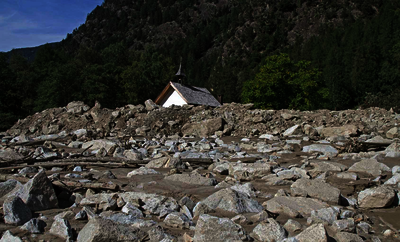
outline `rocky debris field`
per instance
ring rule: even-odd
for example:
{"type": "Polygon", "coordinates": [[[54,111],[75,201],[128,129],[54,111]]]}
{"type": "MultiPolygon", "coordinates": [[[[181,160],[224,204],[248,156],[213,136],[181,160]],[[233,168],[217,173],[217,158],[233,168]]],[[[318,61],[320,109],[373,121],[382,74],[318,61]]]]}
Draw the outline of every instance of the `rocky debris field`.
{"type": "Polygon", "coordinates": [[[256,110],[249,104],[226,104],[217,108],[187,106],[164,108],[157,106],[149,100],[143,105],[130,105],[114,110],[102,108],[98,103],[92,108],[81,102],[73,102],[62,108],[49,109],[18,121],[12,128],[1,134],[0,159],[0,198],[2,205],[0,228],[2,235],[0,241],[164,241],[214,241],[399,241],[399,219],[400,145],[397,124],[398,115],[394,112],[376,108],[361,110],[303,112],[291,110],[256,110]]]}

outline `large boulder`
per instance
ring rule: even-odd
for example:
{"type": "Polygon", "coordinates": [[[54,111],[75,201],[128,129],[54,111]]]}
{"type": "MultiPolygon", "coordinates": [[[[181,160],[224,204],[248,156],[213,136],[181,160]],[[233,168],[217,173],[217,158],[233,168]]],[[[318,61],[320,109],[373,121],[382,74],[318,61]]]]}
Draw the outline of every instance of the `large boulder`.
{"type": "Polygon", "coordinates": [[[341,136],[353,136],[357,135],[357,127],[354,125],[343,125],[345,126],[335,127],[326,127],[321,129],[320,131],[320,135],[324,137],[341,136]]]}
{"type": "Polygon", "coordinates": [[[32,218],[32,214],[30,209],[28,207],[22,200],[20,197],[14,196],[9,196],[11,197],[7,197],[3,204],[4,220],[6,224],[19,225],[21,225],[27,222],[32,218]]]}
{"type": "Polygon", "coordinates": [[[377,161],[376,159],[364,159],[352,165],[348,170],[348,171],[355,172],[367,173],[373,176],[377,176],[380,175],[385,172],[391,172],[391,169],[386,165],[377,161]]]}
{"type": "Polygon", "coordinates": [[[272,218],[269,218],[264,222],[259,223],[253,230],[252,235],[253,239],[254,238],[258,241],[264,242],[275,241],[281,241],[286,238],[288,233],[286,231],[281,225],[272,218]]]}
{"type": "Polygon", "coordinates": [[[375,188],[371,188],[361,191],[358,195],[358,203],[360,208],[383,208],[392,205],[396,195],[393,189],[389,187],[385,186],[380,186],[375,188]]]}
{"type": "Polygon", "coordinates": [[[46,175],[45,171],[42,171],[37,174],[31,179],[23,186],[19,188],[14,189],[9,195],[13,195],[18,196],[24,201],[31,211],[37,211],[49,209],[58,207],[58,200],[56,194],[54,190],[51,182],[46,175]]]}
{"type": "Polygon", "coordinates": [[[222,130],[223,126],[223,119],[221,118],[215,118],[213,119],[208,119],[200,122],[194,123],[186,123],[181,129],[182,134],[185,135],[193,135],[199,137],[205,137],[209,135],[213,135],[216,131],[218,131],[222,130]]]}
{"type": "Polygon", "coordinates": [[[145,237],[145,233],[139,229],[128,225],[118,223],[111,220],[104,219],[100,218],[94,218],[89,221],[81,230],[78,235],[77,242],[98,242],[105,241],[103,242],[110,241],[138,241],[145,237]]]}
{"type": "Polygon", "coordinates": [[[262,212],[263,208],[257,201],[252,199],[245,194],[235,191],[230,188],[226,188],[214,193],[202,201],[201,203],[211,209],[219,209],[224,211],[231,212],[238,214],[243,213],[255,213],[262,212]]]}
{"type": "Polygon", "coordinates": [[[193,185],[197,185],[212,186],[217,184],[217,181],[213,178],[209,178],[205,177],[198,173],[194,172],[193,173],[185,174],[175,174],[168,176],[164,178],[166,180],[178,182],[185,183],[193,185]]]}
{"type": "Polygon", "coordinates": [[[292,195],[299,196],[316,198],[328,202],[339,203],[340,198],[341,194],[339,189],[330,185],[321,179],[317,179],[313,180],[303,178],[296,181],[296,182],[291,185],[291,191],[292,195]]]}
{"type": "Polygon", "coordinates": [[[238,241],[243,241],[247,237],[244,230],[240,225],[236,224],[228,218],[220,218],[204,214],[199,217],[195,230],[195,234],[193,238],[193,242],[208,242],[212,241],[215,242],[238,241]]]}

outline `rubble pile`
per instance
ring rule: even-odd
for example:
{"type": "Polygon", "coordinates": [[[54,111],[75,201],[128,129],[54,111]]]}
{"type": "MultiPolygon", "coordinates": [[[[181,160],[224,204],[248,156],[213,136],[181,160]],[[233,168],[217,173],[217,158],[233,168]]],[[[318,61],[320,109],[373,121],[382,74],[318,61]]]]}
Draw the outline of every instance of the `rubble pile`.
{"type": "Polygon", "coordinates": [[[0,198],[2,205],[0,228],[1,241],[205,241],[398,241],[400,224],[396,218],[399,214],[400,152],[396,113],[376,108],[361,110],[303,112],[291,110],[256,110],[249,104],[228,104],[215,108],[190,106],[162,108],[149,101],[142,105],[130,105],[114,110],[103,109],[97,104],[91,108],[81,102],[74,102],[65,107],[46,110],[21,120],[6,132],[0,134],[0,198]]]}

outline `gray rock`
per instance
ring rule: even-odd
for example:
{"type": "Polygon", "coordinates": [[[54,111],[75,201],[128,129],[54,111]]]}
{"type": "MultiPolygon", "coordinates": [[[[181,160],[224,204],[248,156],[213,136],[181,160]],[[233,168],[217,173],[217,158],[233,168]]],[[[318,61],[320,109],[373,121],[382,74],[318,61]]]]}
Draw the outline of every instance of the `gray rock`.
{"type": "Polygon", "coordinates": [[[38,172],[37,168],[33,167],[26,167],[22,169],[19,171],[19,174],[23,174],[21,175],[31,173],[36,173],[38,172]]]}
{"type": "Polygon", "coordinates": [[[22,230],[24,230],[34,234],[39,234],[44,233],[45,229],[45,228],[47,225],[44,221],[36,218],[33,218],[27,222],[22,226],[19,228],[22,230]]]}
{"type": "Polygon", "coordinates": [[[400,173],[400,166],[397,166],[397,165],[393,167],[392,170],[392,175],[395,175],[396,173],[400,173]]]}
{"type": "Polygon", "coordinates": [[[263,208],[257,201],[250,198],[246,195],[242,193],[233,190],[229,188],[226,188],[214,193],[202,201],[201,203],[205,205],[211,209],[219,209],[224,211],[231,212],[238,214],[243,213],[255,213],[262,212],[263,208]]]}
{"type": "Polygon", "coordinates": [[[358,203],[360,208],[381,208],[388,207],[393,204],[396,195],[393,189],[389,187],[385,186],[378,186],[380,187],[366,189],[362,191],[358,194],[358,203]]]}
{"type": "Polygon", "coordinates": [[[2,197],[9,193],[15,188],[18,186],[20,187],[24,186],[21,183],[15,180],[8,180],[4,182],[1,182],[0,185],[0,197],[2,197]]]}
{"type": "Polygon", "coordinates": [[[149,99],[145,101],[145,107],[147,111],[151,111],[158,108],[159,106],[156,104],[150,99],[149,99]]]}
{"type": "Polygon", "coordinates": [[[164,178],[166,180],[178,182],[185,183],[193,185],[200,185],[209,186],[213,186],[217,184],[217,182],[214,178],[210,178],[204,177],[201,175],[195,172],[187,174],[175,174],[168,176],[164,178]]]}
{"type": "Polygon", "coordinates": [[[71,220],[72,219],[75,217],[75,213],[71,211],[67,211],[63,212],[54,216],[54,220],[61,219],[71,220]]]}
{"type": "Polygon", "coordinates": [[[294,220],[290,219],[289,218],[283,227],[288,231],[292,233],[294,233],[300,231],[302,229],[302,225],[298,222],[294,220]]]}
{"type": "Polygon", "coordinates": [[[99,178],[99,179],[103,178],[108,179],[117,179],[117,177],[109,170],[105,171],[99,178]]]}
{"type": "Polygon", "coordinates": [[[347,169],[348,167],[342,164],[335,162],[312,162],[311,165],[312,166],[314,167],[313,171],[322,172],[332,171],[336,171],[341,172],[347,169]]]}
{"type": "Polygon", "coordinates": [[[179,158],[175,157],[163,157],[151,161],[147,164],[144,166],[147,168],[184,168],[184,166],[182,162],[179,158]]]}
{"type": "Polygon", "coordinates": [[[325,203],[315,199],[302,197],[274,197],[263,204],[269,212],[280,214],[285,214],[291,217],[310,217],[312,210],[318,210],[324,208],[329,207],[329,205],[325,203]]]}
{"type": "Polygon", "coordinates": [[[247,237],[244,230],[241,226],[236,224],[227,218],[220,218],[204,214],[200,216],[195,229],[195,233],[193,238],[193,242],[208,242],[212,241],[215,242],[238,241],[243,241],[247,237]]]}
{"type": "Polygon", "coordinates": [[[388,185],[395,185],[399,183],[400,181],[400,173],[395,173],[395,174],[383,184],[388,185]]]}
{"type": "Polygon", "coordinates": [[[32,214],[31,211],[21,198],[16,196],[10,196],[8,197],[7,197],[3,204],[4,220],[6,224],[18,225],[22,225],[28,221],[32,218],[32,214]]]}
{"type": "Polygon", "coordinates": [[[9,148],[8,149],[2,150],[0,148],[0,160],[10,161],[15,160],[21,160],[25,157],[23,155],[9,148]]]}
{"type": "Polygon", "coordinates": [[[158,226],[154,226],[147,232],[149,236],[149,238],[151,242],[162,241],[173,241],[174,237],[164,232],[164,230],[161,226],[157,225],[158,226]]]}
{"type": "Polygon", "coordinates": [[[311,144],[313,145],[305,146],[304,145],[302,152],[312,153],[315,152],[320,152],[326,154],[331,154],[335,155],[338,154],[338,150],[333,147],[329,145],[319,144],[311,144]]]}
{"type": "Polygon", "coordinates": [[[284,137],[294,135],[298,135],[302,133],[302,130],[300,125],[295,125],[291,127],[286,130],[283,134],[284,137]]]}
{"type": "Polygon", "coordinates": [[[168,214],[164,220],[164,223],[169,226],[182,229],[184,228],[189,229],[189,228],[192,224],[192,223],[188,217],[184,214],[178,212],[175,212],[168,214]]]}
{"type": "Polygon", "coordinates": [[[66,240],[71,239],[73,239],[73,233],[72,228],[70,224],[67,220],[61,218],[57,218],[53,223],[49,232],[50,233],[62,238],[66,240]]]}
{"type": "Polygon", "coordinates": [[[102,148],[104,148],[108,154],[112,148],[113,149],[118,145],[114,142],[109,140],[102,139],[104,140],[94,140],[86,142],[82,144],[82,149],[86,149],[90,147],[90,150],[99,150],[102,148]]]}
{"type": "Polygon", "coordinates": [[[82,113],[87,111],[91,108],[87,105],[83,103],[85,102],[79,101],[75,101],[68,103],[68,105],[66,107],[68,113],[78,114],[82,114],[82,113]]]}
{"type": "Polygon", "coordinates": [[[132,215],[133,216],[137,218],[143,218],[144,216],[141,210],[139,209],[131,203],[129,202],[127,202],[124,206],[121,211],[126,214],[132,215]]]}
{"type": "Polygon", "coordinates": [[[141,168],[132,171],[127,174],[127,177],[131,177],[137,175],[147,175],[162,174],[158,172],[153,169],[152,169],[145,167],[139,167],[141,168]]]}
{"type": "Polygon", "coordinates": [[[336,239],[337,242],[362,242],[364,241],[361,237],[356,234],[345,232],[340,232],[335,235],[336,239]]]}
{"type": "Polygon", "coordinates": [[[94,218],[89,221],[81,230],[78,235],[77,242],[89,242],[112,241],[138,241],[145,236],[145,233],[139,229],[131,226],[114,222],[110,220],[99,218],[94,218]]]}
{"type": "Polygon", "coordinates": [[[250,183],[246,183],[242,185],[241,184],[237,184],[235,185],[230,187],[231,189],[245,194],[249,197],[254,197],[255,195],[255,190],[254,186],[250,183]]]}
{"type": "Polygon", "coordinates": [[[371,225],[368,224],[368,223],[361,221],[363,222],[359,222],[357,225],[357,228],[361,230],[363,232],[367,234],[371,233],[372,232],[372,228],[371,225]]]}
{"type": "Polygon", "coordinates": [[[311,242],[309,241],[318,242],[327,242],[327,238],[326,231],[323,224],[321,223],[317,224],[312,225],[296,236],[294,237],[300,242],[311,242]]]}
{"type": "Polygon", "coordinates": [[[336,173],[336,177],[342,179],[357,180],[358,180],[358,175],[356,173],[350,172],[342,172],[337,174],[336,173]]]}
{"type": "Polygon", "coordinates": [[[123,154],[127,159],[132,160],[142,160],[143,158],[143,157],[142,153],[135,151],[131,149],[132,150],[125,150],[123,153],[123,154]]]}
{"type": "Polygon", "coordinates": [[[58,200],[54,190],[51,181],[47,177],[44,171],[42,171],[37,174],[31,179],[20,189],[13,189],[15,190],[9,194],[12,195],[18,196],[24,201],[31,211],[37,211],[49,209],[58,207],[58,200]]]}
{"type": "Polygon", "coordinates": [[[229,173],[229,169],[230,165],[227,161],[227,163],[217,164],[213,170],[213,171],[222,175],[228,175],[229,173]]]}
{"type": "Polygon", "coordinates": [[[334,187],[320,179],[311,180],[302,178],[297,181],[291,185],[291,194],[297,196],[301,196],[305,197],[308,196],[313,198],[317,198],[323,201],[337,203],[339,203],[340,195],[340,191],[338,188],[334,187]]]}
{"type": "Polygon", "coordinates": [[[0,242],[23,242],[19,237],[15,236],[13,236],[13,235],[8,229],[3,235],[1,239],[0,238],[0,242]]]}
{"type": "Polygon", "coordinates": [[[335,127],[330,127],[322,128],[320,131],[320,135],[324,137],[341,136],[352,136],[357,135],[357,127],[354,125],[343,125],[345,126],[335,127]]]}
{"type": "Polygon", "coordinates": [[[260,178],[267,175],[271,174],[271,167],[269,164],[261,163],[230,163],[229,171],[229,175],[234,177],[239,180],[252,180],[255,178],[260,178]]]}
{"type": "Polygon", "coordinates": [[[181,131],[183,135],[193,135],[197,137],[205,137],[209,135],[213,135],[216,131],[218,131],[222,130],[224,122],[222,118],[216,118],[212,119],[208,119],[200,122],[192,123],[189,122],[182,126],[181,131]]]}
{"type": "Polygon", "coordinates": [[[114,222],[122,224],[126,224],[131,225],[137,220],[137,217],[133,216],[133,215],[116,212],[110,211],[104,211],[106,212],[102,212],[99,216],[104,219],[111,220],[114,222]]]}
{"type": "Polygon", "coordinates": [[[332,225],[337,219],[340,212],[341,211],[337,208],[333,207],[328,207],[330,208],[325,208],[317,210],[312,211],[311,214],[311,218],[313,222],[328,223],[326,224],[332,225]]]}
{"type": "Polygon", "coordinates": [[[253,230],[252,235],[252,237],[259,241],[265,242],[274,241],[280,241],[286,238],[287,238],[287,233],[285,229],[277,222],[272,218],[268,218],[266,222],[262,222],[257,225],[253,230]]]}
{"type": "Polygon", "coordinates": [[[391,144],[385,149],[384,153],[385,152],[386,154],[390,152],[395,153],[396,153],[400,152],[400,143],[396,142],[395,142],[391,144]]]}
{"type": "Polygon", "coordinates": [[[346,218],[348,219],[338,220],[334,221],[332,225],[332,227],[335,231],[340,232],[355,232],[355,223],[353,218],[346,218]]]}
{"type": "Polygon", "coordinates": [[[74,219],[77,220],[84,220],[88,219],[87,213],[83,210],[79,211],[75,216],[74,219]]]}
{"type": "Polygon", "coordinates": [[[378,176],[382,174],[384,172],[389,172],[391,171],[389,167],[384,164],[379,162],[375,159],[365,159],[352,165],[348,170],[348,171],[353,172],[361,172],[370,174],[373,176],[378,176]]]}

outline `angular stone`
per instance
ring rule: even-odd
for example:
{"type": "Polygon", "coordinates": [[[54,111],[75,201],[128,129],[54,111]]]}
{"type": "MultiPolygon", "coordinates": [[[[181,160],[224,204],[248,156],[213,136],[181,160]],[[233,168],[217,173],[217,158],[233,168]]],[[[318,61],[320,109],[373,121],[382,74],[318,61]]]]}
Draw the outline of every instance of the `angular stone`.
{"type": "Polygon", "coordinates": [[[149,175],[162,174],[158,172],[153,169],[152,169],[145,167],[139,167],[141,168],[132,171],[127,174],[127,177],[131,177],[137,175],[149,175]]]}
{"type": "Polygon", "coordinates": [[[94,218],[89,221],[81,230],[78,235],[77,242],[89,242],[112,241],[138,241],[144,237],[145,233],[139,229],[131,226],[114,222],[110,220],[99,218],[94,218]]]}
{"type": "Polygon", "coordinates": [[[255,189],[253,185],[249,182],[242,185],[241,184],[237,184],[233,186],[230,187],[231,189],[245,194],[249,197],[251,197],[255,196],[255,189]]]}
{"type": "Polygon", "coordinates": [[[400,173],[397,173],[395,174],[383,184],[387,185],[395,185],[399,183],[400,181],[400,173]]]}
{"type": "Polygon", "coordinates": [[[139,209],[131,203],[129,202],[127,202],[124,206],[121,211],[126,214],[129,214],[137,218],[143,218],[144,216],[141,210],[139,209]]]}
{"type": "Polygon", "coordinates": [[[195,172],[194,173],[184,174],[175,174],[168,176],[164,178],[166,180],[184,183],[194,185],[213,186],[217,184],[217,182],[214,178],[210,178],[204,177],[199,174],[195,172]]]}
{"type": "Polygon", "coordinates": [[[219,209],[224,211],[231,212],[238,214],[243,213],[255,213],[262,212],[263,208],[257,201],[250,198],[246,195],[242,193],[233,190],[229,188],[226,188],[214,193],[202,201],[201,203],[205,205],[211,209],[219,209]]]}
{"type": "Polygon", "coordinates": [[[90,147],[91,150],[98,150],[102,148],[104,148],[109,154],[110,150],[115,148],[117,144],[115,142],[108,140],[102,139],[104,140],[94,140],[86,142],[82,144],[82,149],[86,149],[90,147]]]}
{"type": "Polygon", "coordinates": [[[291,191],[292,195],[302,196],[304,197],[308,196],[313,198],[317,198],[323,201],[337,203],[339,203],[340,197],[340,191],[338,188],[334,187],[320,179],[311,180],[302,178],[297,181],[291,185],[291,191]]]}
{"type": "Polygon", "coordinates": [[[353,218],[346,218],[348,219],[338,220],[334,221],[332,225],[332,227],[335,231],[340,232],[355,232],[355,223],[353,218]]]}
{"type": "Polygon", "coordinates": [[[347,166],[344,165],[336,162],[313,162],[310,164],[314,167],[313,171],[323,172],[332,171],[337,171],[341,172],[347,169],[347,166]]]}
{"type": "Polygon", "coordinates": [[[353,172],[361,172],[370,174],[373,176],[378,176],[385,172],[390,172],[391,170],[389,167],[384,164],[379,162],[375,159],[365,159],[352,165],[348,170],[348,171],[353,172]]]}
{"type": "Polygon", "coordinates": [[[378,186],[380,187],[366,189],[362,191],[358,194],[358,203],[360,208],[383,208],[392,205],[396,195],[393,189],[389,187],[385,186],[378,186]]]}
{"type": "Polygon", "coordinates": [[[285,229],[290,232],[293,233],[300,231],[302,229],[302,225],[298,222],[294,220],[290,219],[288,219],[284,226],[285,229]]]}
{"type": "Polygon", "coordinates": [[[302,133],[302,131],[300,125],[295,125],[291,127],[286,130],[283,134],[283,136],[284,136],[287,137],[285,136],[298,135],[302,133]]]}
{"type": "Polygon", "coordinates": [[[21,197],[20,198],[24,201],[31,211],[37,211],[49,209],[58,207],[58,200],[54,190],[51,181],[47,177],[45,172],[42,171],[37,174],[31,179],[20,189],[15,190],[9,194],[21,197]]]}
{"type": "Polygon", "coordinates": [[[340,232],[335,235],[336,239],[337,242],[362,242],[364,241],[359,235],[352,233],[344,232],[340,232]]]}
{"type": "Polygon", "coordinates": [[[320,152],[326,154],[328,153],[331,154],[335,155],[338,154],[338,150],[333,147],[329,145],[321,144],[311,144],[313,145],[305,146],[303,147],[302,152],[309,152],[307,153],[320,152]]]}
{"type": "Polygon", "coordinates": [[[164,223],[169,226],[177,228],[186,228],[188,229],[192,223],[188,217],[184,214],[178,212],[175,212],[168,214],[164,220],[164,223]]]}
{"type": "Polygon", "coordinates": [[[330,225],[332,225],[334,221],[336,221],[338,217],[340,210],[333,207],[328,207],[330,208],[325,208],[317,210],[312,211],[311,214],[311,218],[313,222],[319,222],[326,223],[330,225]]]}
{"type": "Polygon", "coordinates": [[[61,218],[57,218],[53,223],[49,232],[50,233],[62,238],[66,240],[74,238],[73,237],[73,233],[72,228],[70,224],[67,220],[61,218]]]}
{"type": "Polygon", "coordinates": [[[22,226],[19,228],[22,230],[24,230],[34,234],[37,234],[44,233],[46,225],[46,223],[42,220],[35,218],[33,218],[27,222],[22,226]]]}
{"type": "Polygon", "coordinates": [[[345,126],[335,127],[330,127],[322,128],[320,132],[320,135],[324,137],[341,136],[352,136],[357,135],[357,127],[354,125],[343,125],[345,126]]]}
{"type": "Polygon", "coordinates": [[[267,221],[259,223],[253,230],[252,235],[252,237],[256,239],[258,241],[266,242],[273,241],[280,241],[286,238],[287,238],[287,233],[285,229],[277,222],[272,218],[268,218],[267,221]]]}
{"type": "Polygon", "coordinates": [[[3,204],[4,220],[6,224],[18,225],[22,225],[28,221],[32,218],[32,214],[31,211],[21,198],[16,196],[10,196],[8,197],[7,197],[3,204]]]}
{"type": "Polygon", "coordinates": [[[300,242],[311,242],[309,241],[318,242],[327,242],[327,238],[326,231],[323,224],[319,223],[320,224],[316,224],[312,225],[296,236],[294,237],[300,242]]]}
{"type": "Polygon", "coordinates": [[[13,236],[13,235],[8,229],[3,235],[1,239],[0,238],[0,242],[23,242],[19,237],[15,236],[13,236]]]}
{"type": "Polygon", "coordinates": [[[310,217],[312,210],[318,210],[324,208],[329,207],[329,205],[323,202],[319,201],[315,199],[302,197],[274,197],[263,204],[269,212],[280,214],[285,214],[291,217],[310,217]]]}
{"type": "Polygon", "coordinates": [[[117,223],[121,224],[125,224],[132,225],[138,218],[132,215],[128,214],[121,213],[112,211],[104,211],[106,212],[102,212],[99,216],[104,219],[110,220],[117,223]]]}
{"type": "Polygon", "coordinates": [[[255,178],[260,178],[266,175],[272,174],[271,173],[271,167],[269,164],[261,163],[231,163],[229,169],[229,176],[233,176],[237,179],[242,180],[252,180],[255,178]]]}
{"type": "Polygon", "coordinates": [[[212,119],[208,119],[201,122],[193,123],[186,123],[186,124],[182,126],[181,131],[183,135],[193,135],[199,137],[205,137],[209,135],[213,135],[216,131],[222,130],[223,126],[223,122],[224,122],[222,118],[216,118],[212,119]]]}
{"type": "Polygon", "coordinates": [[[195,229],[195,234],[193,238],[193,242],[209,242],[211,241],[216,242],[237,241],[241,241],[247,238],[244,230],[240,225],[236,224],[228,218],[219,218],[205,214],[200,216],[197,222],[195,229]]]}
{"type": "Polygon", "coordinates": [[[8,180],[4,182],[1,182],[0,185],[0,197],[2,197],[11,192],[14,188],[18,186],[20,187],[24,186],[21,183],[15,180],[8,180]]]}

